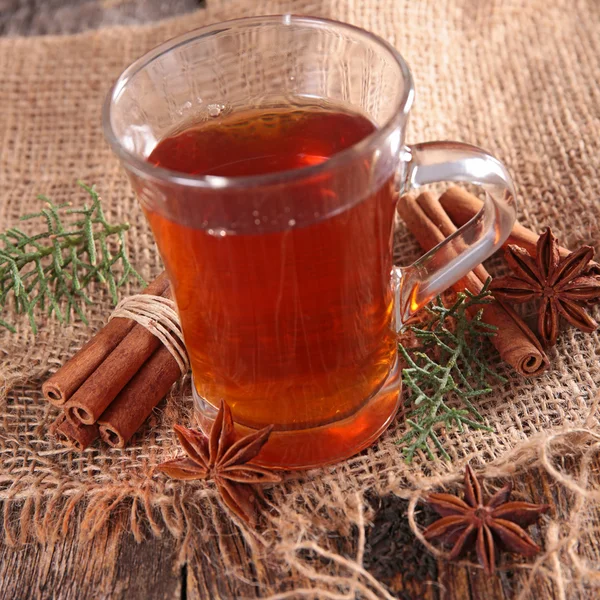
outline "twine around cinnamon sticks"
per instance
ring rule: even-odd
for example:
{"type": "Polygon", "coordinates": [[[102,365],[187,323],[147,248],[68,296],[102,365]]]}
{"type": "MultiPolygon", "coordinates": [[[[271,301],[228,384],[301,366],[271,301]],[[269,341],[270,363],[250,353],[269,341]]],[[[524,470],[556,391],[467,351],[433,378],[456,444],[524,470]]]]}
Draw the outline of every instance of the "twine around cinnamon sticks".
{"type": "MultiPolygon", "coordinates": [[[[177,323],[171,323],[171,333],[152,319],[152,312],[141,308],[142,319],[131,312],[116,311],[113,319],[58,371],[43,384],[42,391],[47,400],[64,411],[51,426],[51,432],[63,442],[83,450],[99,436],[110,446],[123,447],[143,423],[174,382],[189,368],[181,338],[176,340],[172,333],[177,323]],[[129,315],[137,319],[127,318],[117,315],[129,315]],[[167,348],[177,347],[174,353],[167,348]]],[[[166,301],[155,300],[162,305],[169,303],[171,295],[167,273],[163,273],[141,293],[149,297],[160,297],[166,301]]],[[[173,318],[167,310],[167,322],[173,318]]]]}

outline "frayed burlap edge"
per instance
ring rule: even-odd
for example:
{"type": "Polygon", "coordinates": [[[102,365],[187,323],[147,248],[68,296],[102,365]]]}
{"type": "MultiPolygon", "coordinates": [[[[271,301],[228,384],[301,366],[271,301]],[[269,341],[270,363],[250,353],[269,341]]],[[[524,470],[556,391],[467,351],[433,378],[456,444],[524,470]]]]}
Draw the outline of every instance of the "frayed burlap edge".
{"type": "MultiPolygon", "coordinates": [[[[264,596],[270,600],[305,597],[334,600],[339,598],[392,599],[396,596],[366,569],[364,562],[367,534],[373,515],[363,490],[347,495],[331,479],[329,490],[332,501],[324,516],[319,507],[295,506],[295,501],[285,502],[286,481],[297,484],[303,474],[290,474],[279,490],[273,486],[263,497],[266,506],[262,526],[252,531],[235,516],[230,515],[244,541],[249,557],[256,564],[260,579],[261,564],[279,565],[283,572],[292,572],[303,585],[264,596]],[[332,516],[337,521],[334,529],[354,538],[353,553],[339,552],[328,543],[332,516]]],[[[517,481],[533,469],[543,470],[557,488],[556,493],[565,492],[571,499],[569,513],[563,516],[553,510],[543,518],[538,532],[543,551],[531,562],[505,560],[499,568],[514,570],[522,579],[516,599],[528,599],[536,576],[551,581],[558,598],[567,598],[574,581],[589,588],[600,585],[600,573],[579,550],[586,536],[594,535],[598,528],[589,526],[590,511],[600,502],[600,484],[592,463],[600,451],[600,429],[596,426],[600,399],[599,393],[591,405],[587,417],[578,425],[559,428],[534,436],[485,466],[482,484],[511,478],[517,481]],[[575,467],[574,472],[564,471],[557,466],[567,456],[575,467]]],[[[139,543],[149,536],[161,537],[166,533],[177,540],[179,565],[185,562],[197,540],[193,534],[199,516],[221,511],[218,495],[211,484],[171,486],[169,493],[159,493],[153,486],[153,468],[146,487],[126,490],[121,483],[113,490],[104,486],[63,486],[33,495],[27,493],[28,480],[15,481],[4,499],[2,521],[5,542],[11,546],[21,546],[32,538],[50,544],[71,531],[73,516],[79,515],[79,536],[82,541],[88,541],[104,528],[117,513],[127,513],[119,536],[129,531],[139,543]]],[[[391,493],[408,501],[408,523],[417,540],[437,558],[447,558],[447,553],[424,539],[419,521],[419,507],[428,492],[435,489],[458,489],[464,465],[454,464],[451,473],[420,478],[394,478],[391,484],[378,489],[379,494],[391,493]]],[[[0,376],[0,407],[4,404],[9,393],[22,379],[15,371],[4,371],[0,376]]],[[[461,561],[458,565],[480,568],[472,562],[461,561]]]]}
{"type": "MultiPolygon", "coordinates": [[[[593,587],[600,585],[600,569],[591,567],[588,558],[578,551],[580,544],[585,542],[585,537],[595,535],[599,528],[589,526],[590,512],[600,499],[600,489],[597,476],[593,469],[593,461],[600,453],[600,430],[593,426],[600,402],[600,393],[594,400],[587,418],[577,427],[562,428],[536,436],[519,445],[499,459],[485,466],[484,481],[509,478],[518,479],[534,468],[543,470],[555,485],[557,494],[563,491],[572,496],[570,513],[562,518],[554,509],[544,518],[540,527],[543,550],[531,563],[506,561],[501,568],[517,570],[524,574],[521,587],[516,598],[522,600],[529,597],[534,579],[539,576],[552,580],[557,598],[569,598],[568,585],[573,583],[593,587]],[[569,456],[577,466],[577,475],[560,470],[556,463],[569,456]]],[[[286,563],[315,583],[315,587],[270,595],[268,600],[280,600],[302,596],[329,599],[344,597],[377,598],[395,599],[385,585],[375,579],[365,568],[363,562],[369,522],[365,500],[361,494],[356,494],[350,503],[348,519],[357,529],[357,547],[353,557],[342,556],[315,542],[310,527],[300,527],[290,535],[281,536],[274,544],[274,551],[282,557],[286,563]],[[333,577],[313,567],[315,560],[303,561],[302,554],[308,551],[340,568],[339,576],[333,577]]],[[[419,524],[418,507],[430,490],[454,488],[463,476],[462,469],[458,468],[450,475],[425,478],[418,486],[394,487],[387,491],[409,501],[408,520],[412,531],[421,544],[437,558],[447,558],[448,554],[426,541],[419,524]]],[[[477,564],[464,560],[459,565],[474,568],[482,568],[477,564]]]]}

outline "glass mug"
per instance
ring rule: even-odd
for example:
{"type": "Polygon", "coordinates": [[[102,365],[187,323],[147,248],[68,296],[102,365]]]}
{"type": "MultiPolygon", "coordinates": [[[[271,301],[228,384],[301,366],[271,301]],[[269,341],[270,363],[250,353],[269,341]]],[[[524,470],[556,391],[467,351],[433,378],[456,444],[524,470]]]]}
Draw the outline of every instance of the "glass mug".
{"type": "Polygon", "coordinates": [[[513,183],[503,164],[481,149],[457,142],[432,142],[406,146],[403,139],[414,94],[412,78],[406,62],[390,44],[370,33],[346,24],[310,17],[284,15],[247,18],[207,26],[166,42],[136,61],[122,73],[106,99],[103,116],[105,136],[124,166],[154,234],[173,289],[192,368],[194,399],[202,429],[208,431],[222,399],[230,405],[237,430],[243,434],[273,424],[271,438],[258,457],[260,463],[283,468],[306,468],[342,460],[368,446],[387,428],[398,410],[400,391],[396,330],[407,317],[495,252],[507,238],[515,218],[513,183]],[[355,143],[312,164],[293,169],[234,176],[181,172],[147,161],[159,142],[195,123],[227,123],[251,109],[268,115],[295,114],[309,106],[314,110],[345,112],[367,117],[374,130],[355,143]],[[392,235],[397,198],[408,190],[437,181],[462,181],[482,185],[487,197],[481,213],[451,237],[410,266],[398,268],[392,262],[392,235]]]}

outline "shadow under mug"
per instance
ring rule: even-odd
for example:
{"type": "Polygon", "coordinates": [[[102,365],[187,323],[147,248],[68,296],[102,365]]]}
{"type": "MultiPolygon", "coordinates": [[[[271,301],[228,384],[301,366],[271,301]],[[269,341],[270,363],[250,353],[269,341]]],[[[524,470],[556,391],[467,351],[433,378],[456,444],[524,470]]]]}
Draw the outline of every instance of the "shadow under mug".
{"type": "Polygon", "coordinates": [[[396,333],[403,320],[495,252],[507,238],[515,219],[513,183],[504,166],[484,150],[458,142],[432,142],[405,146],[405,131],[414,93],[411,74],[405,61],[391,45],[373,34],[350,25],[311,17],[283,15],[241,19],[204,27],[168,41],[139,59],[123,72],[108,95],[103,114],[105,136],[124,166],[151,226],[172,285],[192,366],[194,397],[203,430],[208,431],[222,399],[230,405],[238,431],[247,432],[274,424],[274,429],[257,462],[283,468],[306,468],[346,459],[372,443],[392,421],[399,406],[400,385],[396,333]],[[224,118],[241,110],[299,106],[321,102],[365,115],[377,126],[375,132],[316,166],[255,176],[233,177],[188,175],[151,165],[146,159],[162,138],[198,121],[224,118]],[[472,221],[412,265],[395,268],[391,257],[394,216],[398,195],[419,186],[440,181],[462,181],[481,185],[487,194],[483,209],[472,221]]]}

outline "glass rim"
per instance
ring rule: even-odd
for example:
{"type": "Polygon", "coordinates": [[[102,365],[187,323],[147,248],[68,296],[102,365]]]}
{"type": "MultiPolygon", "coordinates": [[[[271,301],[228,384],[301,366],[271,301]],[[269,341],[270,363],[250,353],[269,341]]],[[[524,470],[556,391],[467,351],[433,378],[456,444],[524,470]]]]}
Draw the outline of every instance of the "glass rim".
{"type": "Polygon", "coordinates": [[[114,152],[131,171],[142,178],[196,188],[220,189],[272,185],[313,177],[330,169],[341,166],[376,148],[401,122],[408,114],[414,98],[413,78],[407,63],[397,50],[388,42],[374,33],[350,24],[330,19],[299,15],[283,14],[234,19],[200,27],[166,41],[147,52],[128,66],[119,76],[108,92],[102,108],[102,124],[104,136],[114,152]],[[316,165],[263,174],[234,177],[210,175],[193,175],[153,165],[123,146],[113,128],[111,119],[114,103],[132,78],[155,60],[173,49],[204,37],[212,35],[227,27],[264,25],[266,23],[277,23],[286,26],[296,23],[319,27],[325,25],[341,28],[377,44],[388,52],[400,69],[405,87],[390,117],[377,129],[355,144],[329,157],[323,162],[316,165]]]}

